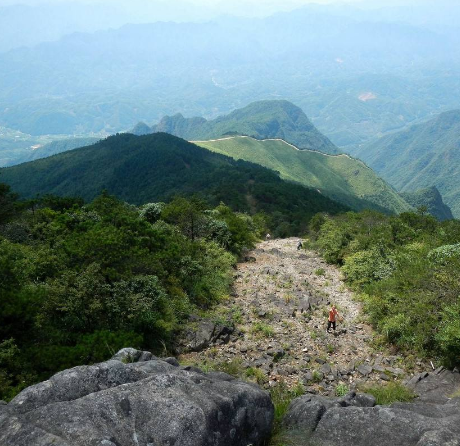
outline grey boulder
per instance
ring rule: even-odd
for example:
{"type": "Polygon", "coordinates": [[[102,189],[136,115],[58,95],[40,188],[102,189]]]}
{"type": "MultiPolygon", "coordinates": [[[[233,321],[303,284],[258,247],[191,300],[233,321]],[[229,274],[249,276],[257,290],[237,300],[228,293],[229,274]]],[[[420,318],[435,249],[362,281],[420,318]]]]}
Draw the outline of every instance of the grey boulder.
{"type": "Polygon", "coordinates": [[[261,445],[270,435],[274,413],[273,406],[268,394],[257,386],[239,381],[224,373],[204,373],[195,369],[186,370],[170,360],[166,362],[137,351],[120,351],[111,361],[89,366],[81,366],[58,373],[49,380],[26,389],[7,405],[2,405],[0,412],[0,445],[5,446],[132,446],[173,446],[233,446],[261,445]],[[136,358],[140,362],[127,362],[136,358]]]}
{"type": "Polygon", "coordinates": [[[229,341],[235,330],[234,325],[230,322],[224,323],[220,323],[207,319],[203,319],[196,322],[196,327],[190,327],[185,330],[176,348],[178,352],[184,352],[191,351],[196,352],[204,350],[213,343],[218,343],[223,344],[229,341]]]}
{"type": "Polygon", "coordinates": [[[346,445],[361,446],[377,445],[382,446],[460,446],[460,398],[452,398],[441,404],[426,403],[422,400],[411,403],[396,403],[390,406],[375,406],[375,400],[372,396],[352,393],[343,398],[330,398],[315,396],[304,396],[296,399],[291,403],[284,420],[285,427],[295,433],[297,445],[340,446],[346,445]],[[299,441],[299,431],[303,435],[299,441]]]}
{"type": "Polygon", "coordinates": [[[451,371],[450,371],[442,367],[431,373],[421,373],[410,379],[406,383],[407,387],[411,388],[419,397],[420,400],[429,403],[441,404],[448,401],[450,396],[460,389],[460,374],[457,370],[451,371]]]}
{"type": "Polygon", "coordinates": [[[410,404],[403,408],[378,406],[371,408],[354,407],[338,408],[333,408],[324,414],[317,427],[312,438],[317,444],[330,446],[348,444],[356,446],[365,446],[376,443],[380,446],[444,446],[448,438],[450,445],[460,446],[460,430],[458,424],[460,413],[457,406],[456,413],[438,417],[432,417],[429,412],[424,414],[411,410],[410,404]]]}
{"type": "Polygon", "coordinates": [[[351,392],[344,397],[340,398],[330,398],[318,395],[305,395],[295,399],[291,403],[283,420],[283,424],[287,429],[296,430],[300,430],[305,432],[312,433],[317,427],[326,412],[330,409],[336,407],[348,407],[352,406],[359,407],[371,407],[375,406],[375,399],[372,395],[362,394],[358,394],[351,392]]]}

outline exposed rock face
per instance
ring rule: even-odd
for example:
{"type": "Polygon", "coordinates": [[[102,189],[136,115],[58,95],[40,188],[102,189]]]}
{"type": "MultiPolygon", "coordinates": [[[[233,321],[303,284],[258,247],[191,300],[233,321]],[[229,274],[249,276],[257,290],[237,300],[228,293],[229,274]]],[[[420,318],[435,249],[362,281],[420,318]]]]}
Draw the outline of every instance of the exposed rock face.
{"type": "Polygon", "coordinates": [[[285,427],[290,429],[301,430],[307,433],[314,432],[322,418],[329,409],[336,407],[375,407],[375,399],[372,395],[362,394],[358,394],[351,392],[343,398],[332,398],[316,395],[305,395],[296,399],[291,403],[283,421],[285,427]]]}
{"type": "Polygon", "coordinates": [[[372,408],[350,407],[343,408],[335,407],[325,412],[311,438],[319,445],[331,446],[348,444],[356,446],[367,446],[375,443],[381,446],[431,446],[460,445],[460,430],[458,423],[460,416],[460,405],[458,400],[448,404],[450,405],[448,413],[452,410],[455,415],[444,415],[444,408],[440,407],[436,409],[437,416],[433,416],[430,407],[421,413],[415,410],[413,405],[408,404],[403,407],[389,407],[377,406],[372,408]],[[445,443],[445,439],[449,439],[449,443],[445,443]]]}
{"type": "Polygon", "coordinates": [[[457,371],[452,372],[441,367],[431,373],[421,373],[406,381],[406,385],[414,391],[419,397],[420,401],[431,403],[441,404],[449,401],[450,396],[460,389],[460,373],[457,371]]]}
{"type": "MultiPolygon", "coordinates": [[[[300,431],[304,442],[298,444],[321,446],[341,446],[345,445],[362,446],[376,445],[383,446],[460,446],[460,398],[448,398],[439,387],[437,399],[430,393],[412,403],[396,403],[390,406],[375,406],[375,400],[370,396],[351,393],[344,398],[330,398],[308,395],[295,399],[291,404],[283,422],[287,428],[296,432],[297,438],[300,431]]],[[[431,392],[434,388],[436,375],[444,383],[452,384],[459,374],[445,371],[442,377],[432,373],[433,378],[427,380],[424,386],[431,392]]],[[[419,383],[428,378],[430,374],[426,376],[419,383]]]]}
{"type": "Polygon", "coordinates": [[[269,437],[273,420],[273,406],[268,394],[255,385],[239,381],[223,373],[204,373],[194,368],[179,367],[171,357],[167,362],[154,357],[149,353],[125,348],[111,360],[91,366],[81,366],[58,373],[49,380],[26,389],[7,405],[0,406],[0,445],[5,446],[43,446],[47,445],[66,446],[94,445],[109,446],[152,446],[163,445],[202,446],[259,445],[269,437]],[[128,360],[138,360],[139,362],[124,363],[128,360]]]}
{"type": "Polygon", "coordinates": [[[229,322],[224,324],[215,322],[207,319],[204,319],[197,321],[196,326],[188,329],[183,333],[182,338],[179,342],[176,348],[177,351],[182,353],[187,351],[198,352],[210,346],[211,344],[216,343],[220,345],[228,343],[230,339],[234,334],[235,328],[233,324],[229,322]]]}

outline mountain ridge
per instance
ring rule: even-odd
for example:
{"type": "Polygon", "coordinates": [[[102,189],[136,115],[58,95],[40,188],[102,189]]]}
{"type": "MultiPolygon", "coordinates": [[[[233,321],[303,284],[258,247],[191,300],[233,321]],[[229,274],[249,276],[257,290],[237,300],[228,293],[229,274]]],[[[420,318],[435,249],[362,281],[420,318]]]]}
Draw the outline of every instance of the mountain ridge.
{"type": "Polygon", "coordinates": [[[326,154],[318,151],[308,150],[300,150],[292,144],[280,139],[270,139],[260,140],[245,136],[236,136],[207,141],[194,141],[200,146],[208,149],[238,159],[242,159],[262,165],[279,173],[281,178],[301,184],[318,190],[331,198],[355,209],[373,208],[381,211],[400,212],[411,210],[411,206],[390,186],[375,174],[372,169],[363,162],[347,154],[326,154]]]}
{"type": "MultiPolygon", "coordinates": [[[[313,125],[301,108],[286,100],[265,100],[251,103],[243,108],[237,109],[226,115],[222,115],[212,120],[207,120],[202,117],[185,118],[181,113],[170,116],[164,116],[159,123],[151,127],[151,133],[163,132],[172,134],[188,140],[208,140],[231,135],[251,136],[257,139],[266,139],[279,138],[296,145],[299,149],[314,149],[325,153],[336,154],[342,152],[336,146],[313,125]]],[[[133,130],[133,134],[144,134],[148,126],[144,123],[138,123],[133,130]]]]}
{"type": "Polygon", "coordinates": [[[158,133],[139,137],[131,134],[120,134],[112,136],[93,145],[68,151],[42,159],[0,170],[0,181],[9,184],[15,192],[26,198],[34,197],[38,194],[53,194],[63,196],[79,196],[89,201],[105,190],[132,204],[141,204],[157,201],[166,201],[177,195],[200,195],[212,204],[223,202],[235,209],[244,212],[263,212],[269,215],[277,213],[273,228],[286,228],[280,234],[293,234],[302,227],[306,228],[309,219],[317,212],[340,212],[349,209],[310,188],[284,181],[274,172],[262,166],[215,153],[167,133],[158,133]]]}

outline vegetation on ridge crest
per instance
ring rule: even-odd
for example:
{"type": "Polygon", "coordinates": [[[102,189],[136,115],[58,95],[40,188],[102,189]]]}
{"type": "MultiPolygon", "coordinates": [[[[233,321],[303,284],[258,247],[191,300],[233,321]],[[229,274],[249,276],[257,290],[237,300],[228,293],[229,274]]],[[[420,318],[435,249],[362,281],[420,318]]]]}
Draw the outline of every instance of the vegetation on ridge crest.
{"type": "Polygon", "coordinates": [[[31,198],[39,194],[54,194],[62,196],[78,196],[90,202],[104,189],[129,203],[136,204],[169,200],[176,195],[199,195],[206,201],[215,206],[222,202],[241,212],[266,213],[271,231],[282,237],[301,233],[307,226],[309,219],[318,212],[337,213],[347,208],[313,190],[281,180],[275,173],[261,166],[243,161],[236,161],[228,157],[214,153],[169,134],[162,133],[138,137],[131,134],[121,134],[110,137],[91,146],[77,149],[32,162],[0,170],[1,181],[7,183],[23,197],[31,198]]]}
{"type": "Polygon", "coordinates": [[[346,155],[332,156],[312,151],[298,150],[285,142],[273,140],[259,141],[252,138],[240,137],[233,138],[214,141],[198,142],[197,144],[214,152],[256,163],[279,172],[281,178],[301,184],[318,190],[322,193],[357,210],[371,208],[378,210],[398,213],[412,209],[397,193],[397,192],[363,163],[346,155]]]}

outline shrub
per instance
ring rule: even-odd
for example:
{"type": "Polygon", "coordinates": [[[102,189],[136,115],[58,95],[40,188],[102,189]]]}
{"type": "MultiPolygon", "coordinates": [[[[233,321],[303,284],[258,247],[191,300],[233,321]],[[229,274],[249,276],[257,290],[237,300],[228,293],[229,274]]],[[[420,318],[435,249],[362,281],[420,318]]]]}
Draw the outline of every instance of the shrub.
{"type": "Polygon", "coordinates": [[[268,379],[266,375],[261,369],[252,367],[249,367],[246,371],[246,377],[249,378],[253,378],[259,385],[263,385],[267,383],[268,379]]]}
{"type": "Polygon", "coordinates": [[[337,397],[342,397],[346,395],[349,391],[349,387],[346,384],[340,383],[336,386],[335,391],[335,393],[337,397]]]}
{"type": "Polygon", "coordinates": [[[303,395],[305,391],[304,387],[300,384],[299,384],[291,389],[289,389],[285,382],[281,380],[277,386],[273,387],[270,391],[271,398],[274,405],[275,412],[274,423],[274,432],[275,434],[280,431],[282,419],[286,413],[288,408],[290,404],[293,399],[303,395]]]}
{"type": "Polygon", "coordinates": [[[271,337],[274,335],[274,331],[272,327],[268,325],[261,322],[256,322],[252,324],[251,331],[255,334],[260,335],[264,337],[271,337]]]}
{"type": "Polygon", "coordinates": [[[455,304],[451,305],[444,307],[444,308],[441,314],[442,319],[440,324],[439,331],[436,333],[435,338],[443,354],[447,361],[448,365],[455,365],[458,361],[460,357],[460,301],[455,304]]]}
{"type": "Polygon", "coordinates": [[[241,378],[244,374],[244,370],[242,366],[242,360],[239,358],[235,358],[230,361],[221,362],[214,364],[213,368],[214,370],[226,373],[236,378],[241,378]]]}
{"type": "Polygon", "coordinates": [[[361,251],[351,255],[345,259],[342,269],[345,275],[347,280],[356,285],[365,285],[380,280],[384,279],[390,276],[396,268],[396,262],[392,257],[386,256],[382,250],[376,247],[366,251],[361,251]]]}
{"type": "Polygon", "coordinates": [[[139,213],[140,217],[153,224],[160,219],[162,212],[166,205],[160,202],[161,203],[148,203],[141,207],[139,213]]]}
{"type": "Polygon", "coordinates": [[[342,227],[333,220],[327,220],[321,227],[318,240],[316,244],[327,262],[332,263],[340,263],[342,260],[342,250],[347,244],[350,238],[345,228],[342,227]]]}
{"type": "Polygon", "coordinates": [[[460,259],[460,243],[453,245],[444,245],[434,249],[429,252],[428,258],[433,264],[438,265],[445,265],[449,262],[455,259],[458,260],[460,259]]]}
{"type": "Polygon", "coordinates": [[[314,370],[312,374],[312,382],[315,383],[320,383],[322,381],[323,377],[320,371],[314,370]]]}

